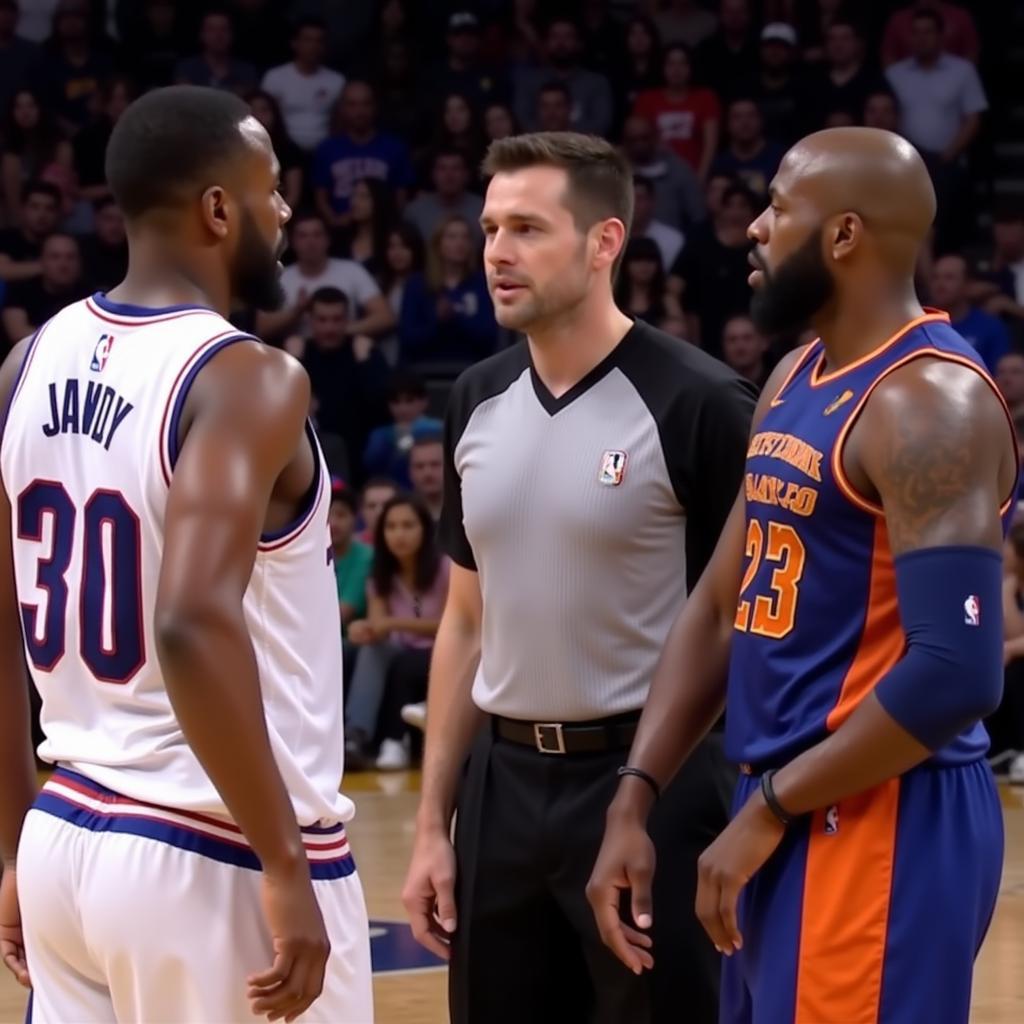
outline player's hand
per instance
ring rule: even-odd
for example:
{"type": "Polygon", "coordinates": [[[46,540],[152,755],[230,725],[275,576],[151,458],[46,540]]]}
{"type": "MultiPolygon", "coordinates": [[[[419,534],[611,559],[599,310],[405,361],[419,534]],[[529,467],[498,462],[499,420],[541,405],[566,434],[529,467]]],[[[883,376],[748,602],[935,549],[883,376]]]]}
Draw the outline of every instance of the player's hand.
{"type": "Polygon", "coordinates": [[[21,921],[16,884],[16,873],[13,865],[5,865],[3,876],[0,882],[0,952],[3,958],[3,963],[21,985],[26,988],[31,988],[22,934],[21,921]]]}
{"type": "Polygon", "coordinates": [[[604,838],[586,890],[587,896],[602,940],[635,975],[653,967],[652,938],[639,929],[649,929],[653,923],[651,890],[656,858],[654,846],[641,820],[609,811],[604,838]],[[631,913],[636,929],[623,921],[620,911],[622,892],[631,892],[631,913]]]}
{"type": "Polygon", "coordinates": [[[413,935],[421,945],[445,960],[450,960],[450,942],[457,926],[457,916],[454,889],[456,873],[456,861],[454,849],[447,834],[439,829],[429,831],[418,830],[410,865],[402,892],[402,900],[409,917],[413,935]]]}
{"type": "Polygon", "coordinates": [[[728,956],[742,948],[742,936],[738,925],[737,904],[742,889],[769,858],[783,838],[785,827],[768,809],[761,794],[757,791],[698,861],[698,885],[695,907],[697,916],[718,950],[728,956]]]}
{"type": "Polygon", "coordinates": [[[330,946],[320,910],[313,891],[307,862],[303,859],[302,863],[287,871],[279,873],[263,871],[261,898],[263,914],[271,935],[275,957],[272,967],[248,978],[248,994],[254,1014],[268,1017],[269,1021],[283,1020],[290,1022],[307,1010],[322,992],[330,946]]]}

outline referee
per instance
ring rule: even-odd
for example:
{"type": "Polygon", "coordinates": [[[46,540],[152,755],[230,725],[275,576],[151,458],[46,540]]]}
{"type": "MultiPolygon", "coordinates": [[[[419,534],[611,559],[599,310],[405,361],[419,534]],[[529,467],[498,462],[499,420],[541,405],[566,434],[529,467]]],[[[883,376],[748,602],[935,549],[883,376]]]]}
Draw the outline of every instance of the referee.
{"type": "Polygon", "coordinates": [[[469,369],[453,388],[446,427],[442,540],[454,564],[431,667],[422,796],[414,852],[403,896],[417,939],[451,961],[450,1004],[454,1024],[710,1023],[717,1019],[719,961],[694,914],[697,858],[727,822],[733,778],[714,733],[663,794],[651,823],[660,867],[654,885],[655,970],[634,976],[601,942],[585,894],[620,767],[624,764],[662,645],[686,595],[710,556],[740,486],[755,396],[751,386],[706,354],[618,311],[611,286],[633,213],[631,170],[605,140],[571,133],[537,133],[492,143],[483,170],[491,178],[482,217],[489,288],[501,326],[527,333],[527,341],[469,369]],[[457,808],[454,848],[448,837],[457,808]]]}

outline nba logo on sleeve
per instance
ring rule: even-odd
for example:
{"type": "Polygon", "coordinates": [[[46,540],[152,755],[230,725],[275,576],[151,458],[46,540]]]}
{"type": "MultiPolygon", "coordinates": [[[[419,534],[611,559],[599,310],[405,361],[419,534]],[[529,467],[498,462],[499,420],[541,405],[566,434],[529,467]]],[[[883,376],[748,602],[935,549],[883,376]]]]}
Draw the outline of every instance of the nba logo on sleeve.
{"type": "Polygon", "coordinates": [[[598,481],[603,485],[610,486],[619,486],[623,479],[627,456],[625,452],[617,450],[610,450],[603,453],[598,481]]]}
{"type": "Polygon", "coordinates": [[[975,595],[969,595],[964,602],[964,620],[965,624],[976,627],[980,625],[980,599],[975,595]]]}
{"type": "Polygon", "coordinates": [[[115,339],[114,335],[103,334],[99,338],[92,357],[90,368],[93,372],[101,372],[104,368],[109,358],[115,339]]]}

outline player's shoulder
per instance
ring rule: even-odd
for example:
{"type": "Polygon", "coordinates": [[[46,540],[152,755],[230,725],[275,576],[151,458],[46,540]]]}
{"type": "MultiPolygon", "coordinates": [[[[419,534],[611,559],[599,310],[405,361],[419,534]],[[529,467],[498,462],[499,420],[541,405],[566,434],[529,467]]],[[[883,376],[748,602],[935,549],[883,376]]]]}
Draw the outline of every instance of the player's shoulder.
{"type": "Polygon", "coordinates": [[[526,341],[521,341],[472,365],[460,374],[453,386],[449,401],[450,407],[457,417],[467,420],[477,406],[507,390],[531,365],[526,341]]]}

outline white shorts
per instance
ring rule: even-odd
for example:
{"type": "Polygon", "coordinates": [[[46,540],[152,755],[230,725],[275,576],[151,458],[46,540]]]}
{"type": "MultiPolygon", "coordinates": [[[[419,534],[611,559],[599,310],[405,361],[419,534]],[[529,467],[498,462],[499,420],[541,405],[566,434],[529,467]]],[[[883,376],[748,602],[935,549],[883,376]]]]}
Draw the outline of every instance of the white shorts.
{"type": "MultiPolygon", "coordinates": [[[[59,769],[45,786],[25,820],[18,853],[17,877],[26,953],[33,989],[28,1019],[31,1024],[112,1024],[116,1022],[214,1024],[255,1021],[246,996],[246,976],[268,968],[274,960],[270,938],[261,915],[259,862],[235,827],[201,815],[153,807],[124,798],[76,773],[59,769]]],[[[331,944],[323,993],[300,1020],[333,1024],[373,1024],[373,1011],[367,911],[342,825],[303,830],[313,882],[331,944]]]]}

